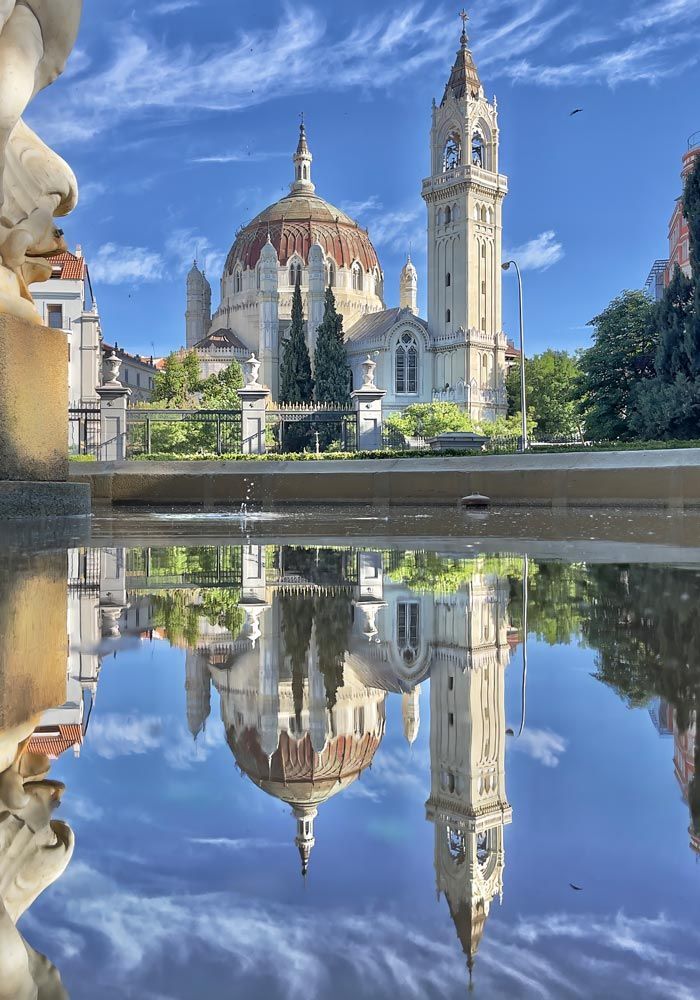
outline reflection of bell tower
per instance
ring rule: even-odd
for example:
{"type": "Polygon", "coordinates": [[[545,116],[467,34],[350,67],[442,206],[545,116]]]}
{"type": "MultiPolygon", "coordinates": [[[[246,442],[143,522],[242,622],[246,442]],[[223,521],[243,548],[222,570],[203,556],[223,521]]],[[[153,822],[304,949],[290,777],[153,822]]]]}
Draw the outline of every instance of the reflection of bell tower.
{"type": "Polygon", "coordinates": [[[435,868],[438,894],[444,893],[471,972],[493,897],[502,893],[504,864],[504,828],[513,817],[505,792],[505,749],[506,733],[504,696],[505,670],[509,657],[507,642],[506,600],[503,585],[490,579],[475,579],[470,586],[469,622],[480,627],[470,633],[470,667],[463,669],[448,659],[436,659],[430,679],[431,716],[430,720],[431,794],[425,812],[435,829],[435,868]]]}
{"type": "Polygon", "coordinates": [[[506,339],[502,331],[502,203],[507,191],[507,178],[499,172],[499,137],[497,105],[486,98],[469,44],[465,23],[455,61],[440,105],[433,104],[431,139],[431,176],[423,181],[422,193],[428,212],[428,323],[441,348],[435,358],[434,387],[441,389],[446,385],[464,392],[472,414],[478,417],[505,414],[504,382],[506,339]]]}

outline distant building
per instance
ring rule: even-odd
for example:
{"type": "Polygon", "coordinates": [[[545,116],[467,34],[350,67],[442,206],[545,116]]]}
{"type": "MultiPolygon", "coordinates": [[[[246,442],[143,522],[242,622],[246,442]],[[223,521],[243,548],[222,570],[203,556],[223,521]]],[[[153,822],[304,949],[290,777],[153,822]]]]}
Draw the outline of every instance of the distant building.
{"type": "Polygon", "coordinates": [[[652,266],[644,286],[644,290],[652,301],[657,302],[662,300],[666,284],[666,275],[669,264],[669,259],[660,259],[655,261],[652,266]]]}
{"type": "Polygon", "coordinates": [[[155,376],[159,370],[153,358],[129,353],[116,344],[112,346],[104,342],[102,346],[103,356],[107,357],[114,351],[123,363],[119,372],[119,380],[131,390],[130,404],[150,401],[153,393],[155,376]]]}
{"type": "Polygon", "coordinates": [[[46,281],[32,285],[32,294],[45,326],[65,331],[69,349],[69,407],[79,407],[98,402],[96,388],[101,382],[101,357],[100,352],[101,332],[100,319],[92,292],[88,267],[80,246],[73,252],[67,251],[51,258],[52,276],[46,281]]]}
{"type": "MultiPolygon", "coordinates": [[[[666,285],[670,282],[676,264],[689,278],[691,274],[690,264],[689,232],[686,220],[683,215],[683,208],[682,195],[676,201],[669,227],[669,258],[666,273],[666,285]]],[[[700,156],[700,132],[696,132],[688,141],[688,148],[683,156],[681,177],[684,183],[693,168],[696,161],[700,156]]]]}

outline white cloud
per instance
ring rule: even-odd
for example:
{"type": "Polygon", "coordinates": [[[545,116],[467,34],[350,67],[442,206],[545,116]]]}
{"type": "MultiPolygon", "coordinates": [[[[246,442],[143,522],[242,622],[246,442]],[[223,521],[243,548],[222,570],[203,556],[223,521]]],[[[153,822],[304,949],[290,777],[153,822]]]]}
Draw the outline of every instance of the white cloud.
{"type": "Polygon", "coordinates": [[[114,285],[129,283],[134,284],[158,281],[163,277],[164,262],[160,253],[141,247],[123,246],[110,242],[101,246],[91,258],[90,267],[91,274],[94,281],[114,285]]]}
{"type": "Polygon", "coordinates": [[[511,746],[516,750],[524,752],[547,767],[556,767],[559,763],[559,757],[567,750],[567,742],[564,738],[550,730],[546,730],[526,728],[520,737],[512,741],[511,746]]]}
{"type": "Polygon", "coordinates": [[[104,811],[102,807],[96,803],[79,795],[73,793],[64,800],[61,816],[70,823],[74,819],[79,819],[89,822],[96,822],[102,819],[104,815],[104,811]]]}
{"type": "Polygon", "coordinates": [[[562,244],[557,241],[556,233],[550,230],[542,233],[537,237],[519,246],[504,251],[504,260],[512,259],[516,260],[522,270],[546,270],[561,260],[565,254],[562,244]]]}
{"type": "Polygon", "coordinates": [[[89,746],[99,756],[108,759],[150,752],[159,748],[162,738],[163,722],[160,717],[143,715],[125,715],[112,713],[98,716],[93,720],[89,733],[89,746]]]}
{"type": "Polygon", "coordinates": [[[189,8],[200,6],[200,0],[163,0],[165,1],[157,4],[153,9],[152,13],[156,15],[167,15],[172,13],[176,13],[189,8]]]}
{"type": "Polygon", "coordinates": [[[377,195],[371,195],[360,201],[351,201],[343,202],[341,206],[343,210],[351,217],[361,219],[366,213],[379,211],[382,207],[381,202],[377,195]]]}
{"type": "Polygon", "coordinates": [[[209,155],[204,155],[192,158],[189,162],[200,164],[223,164],[249,162],[262,162],[270,159],[286,157],[290,154],[287,152],[272,152],[258,151],[254,152],[250,150],[238,151],[222,152],[209,155]]]}
{"type": "Polygon", "coordinates": [[[281,847],[287,849],[289,845],[280,841],[272,841],[261,838],[190,838],[189,842],[196,845],[216,847],[229,851],[236,852],[254,850],[263,850],[281,847]]]}
{"type": "Polygon", "coordinates": [[[660,25],[667,25],[691,19],[697,18],[700,11],[698,0],[652,0],[652,2],[636,8],[634,14],[622,21],[622,26],[638,33],[660,25]]]}
{"type": "Polygon", "coordinates": [[[214,247],[208,238],[202,235],[198,230],[191,228],[180,228],[174,230],[166,242],[165,251],[168,258],[172,260],[178,272],[184,273],[190,269],[193,259],[196,258],[200,267],[204,269],[208,275],[220,275],[223,269],[226,253],[214,247]]]}

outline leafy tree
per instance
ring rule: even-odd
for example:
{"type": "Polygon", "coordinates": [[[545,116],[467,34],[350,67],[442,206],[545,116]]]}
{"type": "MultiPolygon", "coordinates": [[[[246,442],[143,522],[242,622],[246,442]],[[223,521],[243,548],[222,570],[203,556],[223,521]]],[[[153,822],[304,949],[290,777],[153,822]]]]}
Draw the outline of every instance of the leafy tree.
{"type": "Polygon", "coordinates": [[[412,404],[401,412],[391,414],[386,421],[387,425],[405,437],[430,437],[452,431],[475,431],[475,425],[470,416],[455,403],[443,402],[412,404]]]}
{"type": "MultiPolygon", "coordinates": [[[[490,438],[520,438],[522,431],[522,425],[520,412],[506,417],[501,416],[492,421],[485,421],[477,426],[477,430],[490,438]]],[[[534,418],[531,410],[529,408],[528,412],[527,423],[528,432],[531,436],[537,428],[537,423],[534,418]]]]}
{"type": "Polygon", "coordinates": [[[183,367],[185,372],[187,392],[190,396],[194,393],[200,391],[201,373],[199,359],[195,350],[185,352],[182,358],[183,367]]]}
{"type": "Polygon", "coordinates": [[[283,344],[283,356],[280,368],[280,401],[284,403],[306,403],[312,401],[314,384],[311,373],[311,364],[304,329],[303,309],[300,286],[297,281],[294,291],[292,307],[292,320],[289,335],[283,344]]]}
{"type": "Polygon", "coordinates": [[[690,258],[693,286],[692,310],[687,320],[685,339],[686,350],[692,361],[692,377],[700,377],[700,158],[696,158],[694,167],[687,179],[683,199],[684,214],[687,221],[689,230],[690,258]]]}
{"type": "Polygon", "coordinates": [[[349,646],[349,638],[352,622],[352,600],[348,594],[337,594],[332,596],[322,595],[314,598],[315,635],[317,648],[319,669],[323,673],[326,693],[327,710],[332,710],[336,703],[338,689],[344,685],[344,659],[349,646]]]}
{"type": "Polygon", "coordinates": [[[631,434],[629,423],[632,393],[640,382],[653,377],[655,373],[654,362],[657,340],[654,328],[654,305],[642,291],[625,291],[588,325],[594,326],[593,345],[582,353],[580,359],[581,376],[579,384],[585,410],[585,427],[587,436],[594,439],[628,439],[631,434]]]}
{"type": "MultiPolygon", "coordinates": [[[[578,382],[580,371],[577,358],[564,351],[549,350],[525,360],[528,413],[536,422],[539,433],[544,436],[570,435],[579,432],[581,423],[578,396],[578,382]]],[[[520,389],[520,366],[512,366],[506,380],[509,414],[519,416],[521,412],[520,389]]]]}
{"type": "Polygon", "coordinates": [[[185,366],[182,356],[176,352],[172,352],[166,359],[162,370],[156,373],[154,380],[154,388],[151,400],[162,407],[173,408],[186,408],[189,397],[189,390],[188,371],[185,366]]]}
{"type": "Polygon", "coordinates": [[[281,617],[281,627],[286,654],[291,670],[294,707],[297,726],[301,728],[301,713],[303,705],[303,696],[304,680],[307,674],[307,656],[311,640],[313,624],[313,601],[308,595],[280,595],[279,602],[281,617]]]}
{"type": "Polygon", "coordinates": [[[210,376],[201,383],[201,404],[203,409],[240,409],[241,403],[238,392],[244,385],[244,379],[242,370],[238,362],[234,361],[223,370],[210,376]]]}
{"type": "Polygon", "coordinates": [[[672,279],[656,309],[655,324],[659,340],[655,364],[657,378],[668,383],[673,382],[679,373],[692,377],[694,373],[694,358],[688,354],[686,340],[687,322],[692,308],[693,290],[693,283],[676,264],[672,279]]]}
{"type": "Polygon", "coordinates": [[[330,285],[325,292],[324,318],[317,331],[314,365],[315,384],[314,397],[319,402],[338,404],[340,406],[348,406],[350,402],[350,372],[343,332],[343,316],[337,313],[334,294],[330,285]]]}

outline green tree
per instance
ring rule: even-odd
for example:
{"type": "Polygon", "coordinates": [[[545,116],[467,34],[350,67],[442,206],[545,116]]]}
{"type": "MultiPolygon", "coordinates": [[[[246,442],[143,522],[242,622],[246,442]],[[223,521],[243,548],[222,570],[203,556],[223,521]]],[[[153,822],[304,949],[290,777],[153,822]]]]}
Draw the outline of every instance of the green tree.
{"type": "Polygon", "coordinates": [[[154,388],[151,400],[162,407],[173,408],[185,408],[188,401],[188,374],[181,355],[173,351],[165,360],[162,370],[157,373],[154,378],[154,388]]]}
{"type": "Polygon", "coordinates": [[[314,384],[311,373],[311,364],[305,336],[303,310],[300,286],[298,281],[294,290],[292,308],[292,321],[288,338],[283,343],[283,355],[280,370],[280,401],[284,403],[306,403],[312,401],[314,384]]]}
{"type": "Polygon", "coordinates": [[[475,425],[470,416],[455,403],[443,402],[419,403],[409,405],[401,413],[394,413],[389,416],[386,422],[389,427],[405,437],[430,437],[452,431],[475,431],[475,425]]]}
{"type": "Polygon", "coordinates": [[[350,402],[350,372],[343,332],[343,317],[337,312],[334,294],[330,285],[325,292],[324,318],[317,331],[314,364],[315,383],[314,396],[317,401],[336,404],[340,406],[348,406],[350,402]]]}
{"type": "MultiPolygon", "coordinates": [[[[525,361],[528,414],[536,421],[538,432],[545,437],[574,434],[580,431],[581,423],[578,395],[578,381],[581,374],[577,358],[564,351],[550,349],[525,361]]],[[[506,380],[509,414],[521,415],[520,389],[520,366],[512,366],[506,380]]]]}
{"type": "Polygon", "coordinates": [[[196,392],[200,391],[201,385],[201,372],[199,360],[197,353],[193,350],[186,352],[183,356],[182,361],[185,373],[187,391],[189,396],[196,392]]]}
{"type": "Polygon", "coordinates": [[[654,376],[657,339],[654,327],[654,305],[642,291],[625,291],[588,325],[594,326],[593,345],[581,354],[579,390],[583,398],[586,435],[594,439],[628,439],[632,433],[629,423],[632,394],[639,383],[654,376]]]}
{"type": "Polygon", "coordinates": [[[236,410],[242,408],[238,390],[243,388],[244,382],[243,372],[238,362],[234,361],[223,370],[210,376],[201,383],[201,404],[203,409],[231,409],[236,410]]]}
{"type": "Polygon", "coordinates": [[[696,158],[694,167],[687,179],[683,198],[684,214],[688,224],[689,231],[690,259],[693,287],[692,309],[686,323],[685,343],[687,355],[692,359],[692,378],[700,377],[700,158],[696,158]]]}

